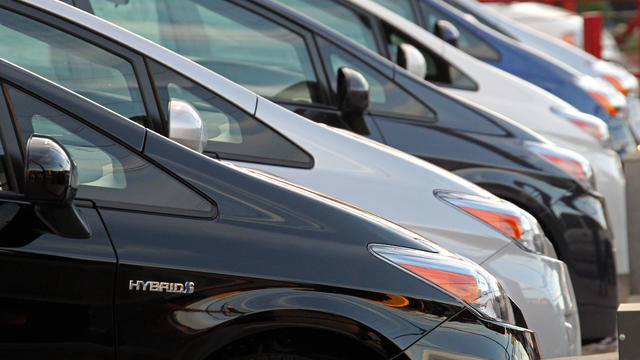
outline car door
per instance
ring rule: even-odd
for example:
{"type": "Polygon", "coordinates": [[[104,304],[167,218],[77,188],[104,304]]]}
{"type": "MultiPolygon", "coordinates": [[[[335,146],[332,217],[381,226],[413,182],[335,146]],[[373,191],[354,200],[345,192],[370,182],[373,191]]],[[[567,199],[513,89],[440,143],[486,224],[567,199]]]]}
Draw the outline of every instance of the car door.
{"type": "MultiPolygon", "coordinates": [[[[31,135],[44,135],[56,140],[65,147],[78,170],[78,201],[92,207],[83,211],[90,223],[93,237],[57,245],[55,238],[17,239],[6,244],[24,253],[23,258],[3,262],[8,274],[22,271],[33,276],[20,280],[6,279],[9,285],[16,285],[0,302],[14,308],[3,316],[19,331],[14,336],[24,342],[13,346],[29,355],[41,353],[46,359],[57,351],[61,358],[114,358],[114,337],[119,358],[162,358],[166,352],[157,350],[164,346],[180,352],[183,348],[181,326],[172,322],[172,303],[195,291],[193,280],[204,286],[203,276],[189,276],[183,269],[189,266],[196,255],[192,250],[207,248],[209,253],[217,238],[210,230],[216,228],[217,207],[213,201],[199,194],[174,174],[165,171],[140,152],[147,136],[145,129],[115,115],[87,104],[80,98],[66,103],[54,94],[38,93],[42,98],[27,90],[11,86],[6,91],[17,133],[16,147],[24,146],[31,135]],[[103,253],[110,255],[109,268],[99,272],[103,253]],[[88,340],[104,338],[103,350],[88,340]],[[50,263],[39,264],[33,254],[46,257],[50,263]],[[54,304],[49,306],[37,294],[54,304]],[[25,292],[22,296],[12,293],[18,290],[25,292]],[[64,255],[72,259],[65,262],[64,255]]],[[[7,220],[13,207],[3,211],[7,220]]],[[[19,212],[14,218],[24,222],[24,217],[19,212]]]]}
{"type": "Polygon", "coordinates": [[[8,359],[115,359],[115,330],[113,306],[114,280],[116,276],[116,256],[99,214],[92,201],[78,199],[75,203],[91,230],[90,238],[74,239],[52,234],[35,215],[33,205],[25,201],[22,195],[24,171],[23,165],[24,149],[17,137],[17,130],[13,125],[24,112],[23,103],[10,95],[17,89],[3,81],[0,99],[0,199],[0,273],[2,277],[3,288],[0,294],[0,357],[8,359]]]}

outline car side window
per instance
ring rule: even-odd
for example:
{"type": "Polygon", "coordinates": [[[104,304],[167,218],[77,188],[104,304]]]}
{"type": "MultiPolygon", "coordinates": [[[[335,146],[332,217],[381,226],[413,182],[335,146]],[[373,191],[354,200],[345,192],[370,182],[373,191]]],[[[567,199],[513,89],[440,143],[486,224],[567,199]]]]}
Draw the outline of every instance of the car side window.
{"type": "Polygon", "coordinates": [[[204,151],[218,154],[219,158],[297,167],[310,167],[314,164],[312,158],[299,147],[269,127],[217,95],[179,74],[151,60],[149,62],[151,74],[163,109],[168,109],[169,99],[177,98],[190,102],[199,112],[206,125],[209,138],[204,151]]]}
{"type": "Polygon", "coordinates": [[[389,9],[395,13],[414,23],[417,23],[416,19],[414,14],[409,0],[372,0],[375,2],[389,9]]]}
{"type": "Polygon", "coordinates": [[[439,20],[447,20],[456,26],[460,34],[458,42],[458,48],[477,58],[488,61],[496,61],[500,59],[500,55],[493,47],[460,24],[457,20],[446,14],[426,1],[420,1],[420,5],[423,17],[425,22],[425,26],[428,31],[434,32],[436,22],[439,20]]]}
{"type": "Polygon", "coordinates": [[[335,94],[337,87],[337,76],[338,70],[342,67],[348,67],[356,70],[362,74],[368,82],[370,87],[370,98],[369,111],[399,116],[408,116],[422,118],[429,118],[435,120],[435,113],[429,108],[392,81],[377,71],[336,46],[323,39],[318,40],[325,66],[328,70],[332,88],[335,94]]]}
{"type": "Polygon", "coordinates": [[[55,138],[67,149],[78,169],[79,187],[77,197],[100,201],[110,204],[118,204],[133,205],[154,212],[164,212],[166,208],[208,213],[213,210],[212,204],[176,180],[136,154],[80,121],[33,97],[13,87],[7,87],[17,133],[24,151],[28,140],[34,134],[46,135],[55,138]]]}
{"type": "Polygon", "coordinates": [[[347,37],[376,52],[378,51],[375,39],[371,25],[366,17],[362,16],[346,6],[334,0],[325,0],[321,1],[313,0],[277,0],[288,6],[341,33],[347,37]]]}
{"type": "Polygon", "coordinates": [[[477,90],[477,84],[469,77],[452,64],[451,64],[435,53],[426,47],[412,40],[406,35],[387,24],[383,24],[385,34],[385,38],[391,58],[395,60],[397,56],[398,47],[404,43],[409,43],[418,49],[423,55],[427,63],[427,72],[425,78],[428,81],[446,85],[461,89],[470,90],[477,90]]]}
{"type": "Polygon", "coordinates": [[[93,13],[98,16],[150,39],[266,97],[287,101],[308,103],[317,101],[317,81],[306,44],[302,36],[272,21],[232,3],[222,0],[199,1],[195,0],[150,0],[120,1],[116,6],[112,0],[90,0],[93,13]]]}
{"type": "Polygon", "coordinates": [[[0,54],[6,60],[33,72],[92,100],[139,123],[143,123],[147,116],[133,68],[129,62],[90,43],[38,21],[5,9],[0,8],[0,54]]]}

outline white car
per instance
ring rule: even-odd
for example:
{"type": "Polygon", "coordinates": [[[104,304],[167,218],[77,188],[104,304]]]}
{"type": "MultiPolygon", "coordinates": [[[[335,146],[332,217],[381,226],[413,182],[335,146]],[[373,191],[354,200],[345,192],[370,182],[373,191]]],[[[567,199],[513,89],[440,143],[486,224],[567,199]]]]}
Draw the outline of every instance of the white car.
{"type": "MultiPolygon", "coordinates": [[[[0,9],[4,20],[21,26],[8,28],[0,24],[2,52],[23,66],[100,102],[102,94],[89,91],[93,83],[73,83],[75,73],[93,69],[94,79],[103,79],[108,85],[104,91],[121,92],[119,77],[124,76],[127,91],[134,95],[136,90],[149,91],[150,76],[174,79],[167,87],[173,94],[187,100],[194,99],[194,93],[202,97],[196,106],[207,113],[206,120],[220,122],[227,121],[224,133],[219,133],[223,125],[209,127],[214,131],[208,137],[228,144],[228,148],[240,151],[267,139],[266,144],[281,143],[288,156],[312,157],[312,166],[293,166],[272,161],[271,165],[237,161],[232,162],[272,174],[324,193],[395,221],[482,265],[502,281],[511,297],[522,309],[530,327],[538,330],[544,347],[558,347],[571,354],[580,354],[580,329],[574,294],[565,263],[552,258],[554,251],[531,215],[448,172],[414,157],[354,134],[319,125],[288,111],[187,59],[114,25],[60,2],[44,0],[15,2],[31,8],[30,19],[13,11],[0,9]],[[519,240],[505,236],[502,231],[462,211],[460,207],[481,209],[498,217],[509,216],[517,221],[524,231],[519,240]],[[26,47],[37,27],[49,39],[64,39],[65,53],[46,41],[41,48],[26,47]],[[248,124],[263,127],[259,137],[242,137],[235,127],[238,123],[228,121],[239,117],[248,124]],[[125,65],[130,61],[139,65],[141,60],[150,71],[137,74],[125,65]],[[58,56],[68,59],[63,69],[53,68],[47,61],[58,56]],[[12,46],[30,49],[29,57],[9,53],[12,46]],[[53,17],[65,33],[41,21],[53,17]],[[531,250],[538,250],[551,256],[536,253],[531,250]]],[[[135,105],[137,97],[122,96],[118,102],[104,102],[105,106],[136,120],[145,120],[135,116],[142,109],[135,105]]],[[[146,107],[152,113],[155,107],[146,107]]]]}
{"type": "MultiPolygon", "coordinates": [[[[427,64],[444,63],[455,70],[450,83],[433,83],[440,86],[442,90],[460,96],[506,116],[539,133],[557,145],[576,151],[584,156],[590,161],[595,174],[597,190],[604,195],[615,242],[617,271],[623,274],[629,273],[626,197],[626,183],[619,156],[607,146],[609,135],[607,125],[601,120],[593,116],[580,112],[564,101],[544,90],[528,82],[483,62],[450,45],[431,33],[382,6],[369,0],[348,0],[349,3],[382,20],[383,27],[388,26],[396,30],[394,37],[408,39],[428,57],[427,64]],[[467,86],[471,83],[477,86],[467,86]]],[[[291,0],[280,0],[278,1],[320,21],[328,18],[321,11],[323,6],[331,2],[333,10],[342,4],[333,0],[318,2],[291,0]]],[[[355,34],[372,33],[374,28],[352,22],[341,26],[341,18],[335,17],[329,27],[335,30],[347,29],[355,34]]]]}
{"type": "MultiPolygon", "coordinates": [[[[515,9],[531,7],[543,7],[532,16],[544,17],[547,8],[553,15],[558,11],[565,15],[564,10],[545,4],[537,4],[520,3],[509,6],[497,6],[497,4],[488,4],[480,3],[475,0],[444,0],[450,5],[463,12],[470,14],[476,20],[490,28],[542,52],[570,66],[581,73],[595,77],[599,77],[611,83],[615,88],[626,96],[628,107],[627,117],[636,138],[640,138],[640,104],[637,78],[619,64],[599,59],[575,46],[571,45],[537,29],[544,30],[555,28],[550,25],[530,27],[524,19],[529,19],[529,17],[519,18],[515,21],[505,14],[514,14],[506,9],[515,9]]],[[[562,21],[556,21],[564,26],[571,22],[562,21]]],[[[581,18],[573,13],[573,17],[581,18]]]]}

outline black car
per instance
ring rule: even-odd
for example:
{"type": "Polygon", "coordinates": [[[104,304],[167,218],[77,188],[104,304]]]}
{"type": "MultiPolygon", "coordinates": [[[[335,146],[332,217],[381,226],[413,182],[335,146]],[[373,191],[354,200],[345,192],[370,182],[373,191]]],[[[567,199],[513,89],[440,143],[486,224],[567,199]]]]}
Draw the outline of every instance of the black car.
{"type": "MultiPolygon", "coordinates": [[[[479,294],[499,317],[516,323],[519,310],[513,307],[496,282],[485,289],[480,281],[496,281],[485,273],[469,276],[480,267],[467,263],[417,235],[384,220],[295,187],[228,166],[193,151],[18,67],[0,60],[0,265],[4,286],[0,296],[0,355],[6,359],[386,359],[422,359],[424,354],[466,354],[488,359],[539,359],[534,335],[528,330],[493,319],[460,299],[454,283],[439,282],[441,289],[424,276],[433,270],[466,280],[465,290],[486,290],[489,297],[479,294]]],[[[185,114],[171,110],[176,119],[185,114]]]]}
{"type": "MultiPolygon", "coordinates": [[[[560,259],[567,262],[575,289],[584,334],[592,339],[614,333],[617,302],[615,268],[608,227],[600,196],[592,190],[587,168],[543,142],[534,134],[503,117],[487,112],[467,102],[447,95],[376,54],[358,46],[346,38],[281,5],[268,1],[194,1],[176,0],[118,3],[108,0],[75,1],[79,6],[124,27],[128,26],[232,80],[258,92],[315,121],[352,130],[418,156],[452,171],[531,212],[538,220],[553,243],[560,259]],[[578,166],[584,177],[578,180],[550,161],[561,158],[578,166]],[[176,19],[181,25],[175,27],[158,19],[176,19]]],[[[0,9],[25,17],[13,21],[13,33],[23,34],[25,38],[0,37],[0,50],[5,50],[3,57],[54,81],[162,134],[168,134],[166,113],[171,85],[181,81],[199,92],[198,79],[187,79],[162,65],[162,59],[156,59],[63,18],[54,16],[25,3],[2,0],[0,9]],[[127,66],[121,65],[130,97],[113,98],[114,88],[97,91],[77,78],[84,70],[108,76],[108,68],[120,63],[113,59],[126,60],[127,66]],[[17,41],[32,42],[34,38],[50,45],[45,52],[33,48],[30,58],[11,53],[2,46],[17,41]],[[69,37],[63,50],[50,44],[53,28],[69,37]],[[78,38],[101,49],[99,53],[73,47],[78,38]],[[66,68],[52,67],[52,62],[62,60],[66,68]],[[103,67],[92,66],[82,67],[85,62],[102,63],[103,67]],[[35,23],[44,28],[35,31],[35,23]]],[[[252,144],[244,143],[235,148],[239,153],[217,154],[221,159],[232,158],[252,144]]],[[[217,99],[211,96],[211,106],[217,106],[217,99]]],[[[200,111],[210,111],[208,103],[200,111]]]]}

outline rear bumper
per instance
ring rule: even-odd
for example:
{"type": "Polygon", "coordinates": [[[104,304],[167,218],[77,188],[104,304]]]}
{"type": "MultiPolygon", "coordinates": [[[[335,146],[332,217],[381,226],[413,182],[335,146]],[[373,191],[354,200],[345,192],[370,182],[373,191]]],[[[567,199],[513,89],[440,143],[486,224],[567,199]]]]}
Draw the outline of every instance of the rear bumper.
{"type": "Polygon", "coordinates": [[[507,326],[503,324],[479,320],[470,311],[465,309],[433,330],[403,352],[410,360],[439,359],[490,359],[519,360],[533,360],[541,358],[538,350],[535,335],[530,330],[507,326]]]}
{"type": "Polygon", "coordinates": [[[548,257],[527,252],[512,243],[481,264],[486,269],[496,276],[501,281],[510,297],[522,311],[529,329],[535,331],[538,340],[541,353],[545,358],[581,355],[581,343],[580,324],[575,296],[568,269],[562,261],[548,257]]]}

